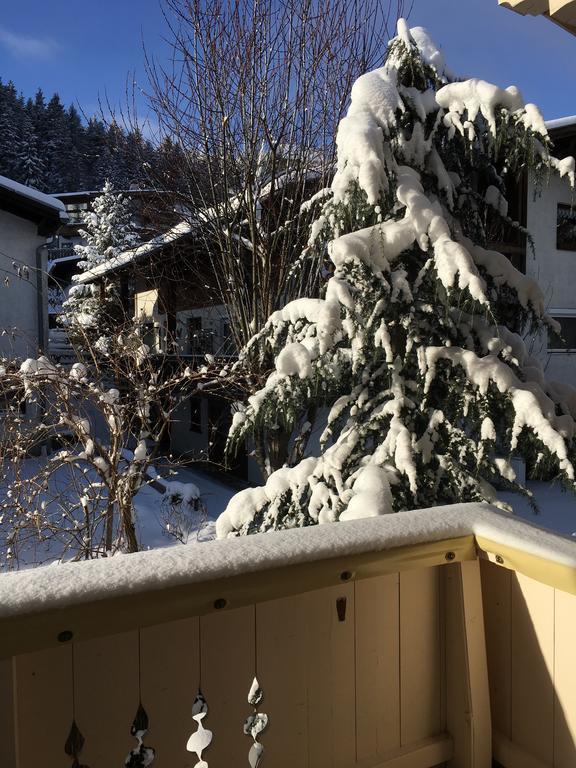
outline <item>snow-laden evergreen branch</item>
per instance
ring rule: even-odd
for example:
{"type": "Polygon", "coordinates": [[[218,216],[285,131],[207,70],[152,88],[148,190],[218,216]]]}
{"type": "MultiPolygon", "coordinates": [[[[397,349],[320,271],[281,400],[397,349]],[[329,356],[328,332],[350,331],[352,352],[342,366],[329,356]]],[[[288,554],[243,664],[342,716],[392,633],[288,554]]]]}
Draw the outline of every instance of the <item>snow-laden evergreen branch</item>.
{"type": "Polygon", "coordinates": [[[309,247],[319,253],[327,246],[329,276],[322,298],[297,299],[272,315],[261,332],[246,346],[240,365],[275,365],[263,388],[238,407],[229,438],[229,448],[274,427],[292,434],[294,464],[273,472],[264,486],[239,492],[218,521],[219,536],[337,521],[445,503],[483,500],[496,501],[495,484],[530,494],[517,481],[510,459],[514,452],[525,456],[533,472],[543,465],[573,486],[576,392],[545,380],[539,363],[529,356],[521,337],[528,331],[556,325],[545,313],[544,296],[536,283],[515,269],[505,256],[490,248],[490,226],[509,223],[506,191],[524,172],[543,178],[554,172],[574,182],[574,159],[555,160],[545,125],[537,106],[525,103],[515,86],[504,89],[478,79],[457,81],[446,68],[442,55],[423,28],[409,29],[401,19],[397,36],[389,45],[384,66],[359,78],[353,86],[348,114],[340,123],[337,137],[338,165],[330,196],[312,228],[309,247]],[[318,447],[308,437],[321,422],[324,426],[318,447]]]}

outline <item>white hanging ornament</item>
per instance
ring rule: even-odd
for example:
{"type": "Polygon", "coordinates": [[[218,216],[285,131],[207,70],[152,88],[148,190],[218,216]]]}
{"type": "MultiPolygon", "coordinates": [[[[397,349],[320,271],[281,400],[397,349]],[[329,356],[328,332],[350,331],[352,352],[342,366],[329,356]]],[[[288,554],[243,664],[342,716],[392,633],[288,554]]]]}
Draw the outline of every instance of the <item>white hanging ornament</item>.
{"type": "Polygon", "coordinates": [[[187,751],[196,753],[198,760],[194,768],[208,768],[208,763],[202,759],[202,752],[211,744],[213,736],[213,732],[203,727],[202,720],[206,717],[208,710],[208,705],[201,691],[199,690],[192,707],[192,715],[198,726],[197,731],[189,737],[186,747],[187,751]]]}
{"type": "Polygon", "coordinates": [[[251,768],[258,768],[262,760],[264,751],[264,747],[258,740],[259,734],[263,732],[268,724],[268,715],[257,711],[258,704],[262,701],[264,694],[255,676],[248,695],[248,703],[254,707],[254,713],[247,718],[244,724],[244,733],[252,737],[253,743],[249,751],[248,758],[249,764],[251,768]]]}

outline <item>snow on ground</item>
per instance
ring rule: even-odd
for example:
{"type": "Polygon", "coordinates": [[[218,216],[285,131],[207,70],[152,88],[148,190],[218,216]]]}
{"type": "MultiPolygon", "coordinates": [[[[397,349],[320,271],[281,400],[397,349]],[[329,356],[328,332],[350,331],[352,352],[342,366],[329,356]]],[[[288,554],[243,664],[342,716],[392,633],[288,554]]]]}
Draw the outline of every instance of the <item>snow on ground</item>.
{"type": "MultiPolygon", "coordinates": [[[[135,503],[138,539],[143,550],[148,550],[169,547],[179,544],[180,539],[167,529],[167,525],[179,524],[183,530],[183,541],[188,544],[205,542],[215,538],[215,521],[228,504],[237,489],[223,479],[197,468],[185,467],[173,467],[171,475],[166,471],[160,473],[166,478],[161,483],[183,484],[184,489],[191,484],[200,490],[200,503],[198,510],[187,504],[175,521],[174,514],[170,515],[161,492],[152,486],[144,486],[137,494],[135,503]]],[[[576,494],[565,490],[558,483],[528,482],[528,487],[533,493],[540,512],[535,513],[526,499],[516,494],[501,492],[499,497],[513,506],[515,515],[533,524],[565,536],[576,536],[576,494]]],[[[45,563],[59,558],[59,542],[36,544],[30,552],[22,558],[21,565],[29,565],[34,562],[45,563]]],[[[50,496],[67,490],[66,477],[56,477],[50,496]]],[[[30,475],[37,471],[39,459],[30,459],[30,475]]]]}
{"type": "MultiPolygon", "coordinates": [[[[135,514],[137,534],[140,548],[144,550],[215,539],[215,521],[236,492],[238,484],[231,484],[196,467],[161,467],[159,484],[143,486],[135,497],[135,514]],[[162,491],[166,485],[177,490],[179,482],[185,504],[169,505],[162,491]],[[188,491],[193,487],[200,492],[198,508],[188,503],[189,497],[188,491]]],[[[51,520],[59,529],[62,524],[62,503],[76,519],[83,519],[79,502],[84,486],[97,478],[88,472],[79,479],[79,473],[64,465],[53,473],[48,488],[39,493],[36,503],[44,505],[44,516],[51,520]]],[[[77,551],[74,543],[68,550],[65,543],[73,541],[74,529],[68,522],[65,532],[39,539],[32,527],[21,533],[17,545],[11,547],[15,563],[21,568],[33,565],[71,559],[77,551]]],[[[46,458],[28,458],[23,465],[23,479],[29,481],[37,475],[46,458]]],[[[5,551],[11,527],[10,515],[0,514],[0,551],[5,551]]],[[[0,482],[0,495],[6,495],[8,479],[0,482]]],[[[95,537],[104,535],[100,527],[95,537]]],[[[155,477],[153,470],[149,476],[155,477]]]]}
{"type": "MultiPolygon", "coordinates": [[[[188,509],[183,512],[188,524],[185,534],[186,543],[209,540],[215,537],[215,520],[225,508],[237,489],[201,470],[188,467],[178,467],[162,484],[177,482],[184,484],[194,484],[200,491],[200,499],[203,508],[196,510],[188,509]]],[[[167,524],[170,524],[162,494],[149,485],[141,489],[135,499],[138,538],[143,549],[151,549],[177,543],[177,538],[167,530],[167,524]]]]}
{"type": "Polygon", "coordinates": [[[526,486],[533,492],[536,503],[540,510],[535,514],[526,498],[509,492],[502,492],[498,494],[500,499],[512,505],[515,514],[533,524],[564,535],[571,535],[576,536],[576,494],[566,490],[558,483],[539,482],[529,481],[526,486]]]}

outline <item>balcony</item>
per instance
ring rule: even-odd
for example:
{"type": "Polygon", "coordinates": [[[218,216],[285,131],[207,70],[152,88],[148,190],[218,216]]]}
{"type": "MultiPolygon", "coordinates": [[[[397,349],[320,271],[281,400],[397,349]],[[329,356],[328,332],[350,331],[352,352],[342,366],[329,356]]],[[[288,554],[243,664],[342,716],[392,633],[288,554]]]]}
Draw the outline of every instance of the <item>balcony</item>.
{"type": "Polygon", "coordinates": [[[576,4],[575,0],[498,0],[499,4],[511,9],[523,15],[542,15],[546,16],[572,34],[576,35],[576,4]]]}
{"type": "Polygon", "coordinates": [[[403,513],[385,517],[181,547],[0,575],[0,748],[1,768],[52,768],[75,765],[103,768],[125,764],[172,768],[196,765],[201,755],[185,750],[189,737],[204,728],[213,733],[198,765],[219,768],[246,765],[255,740],[264,765],[274,768],[430,768],[441,765],[466,768],[490,768],[493,758],[506,768],[565,768],[576,765],[576,544],[477,503],[403,513]],[[248,715],[266,714],[267,726],[253,738],[243,727],[248,715]],[[204,718],[193,719],[192,707],[199,688],[208,704],[204,718]],[[264,696],[256,708],[246,700],[255,676],[264,696]],[[146,751],[133,758],[140,740],[130,731],[137,712],[139,733],[146,751]]]}

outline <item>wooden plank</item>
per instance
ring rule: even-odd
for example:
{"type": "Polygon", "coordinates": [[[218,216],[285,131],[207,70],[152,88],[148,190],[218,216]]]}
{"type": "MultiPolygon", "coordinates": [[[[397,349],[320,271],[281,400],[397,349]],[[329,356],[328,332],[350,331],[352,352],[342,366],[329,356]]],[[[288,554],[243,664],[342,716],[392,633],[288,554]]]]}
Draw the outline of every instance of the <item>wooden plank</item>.
{"type": "Polygon", "coordinates": [[[186,750],[187,739],[198,728],[192,718],[192,705],[199,687],[199,618],[191,618],[147,628],[141,631],[141,679],[142,703],[148,714],[150,726],[145,743],[156,750],[155,764],[159,766],[183,766],[190,757],[186,750]]]}
{"type": "Polygon", "coordinates": [[[348,768],[355,763],[356,753],[355,712],[355,661],[354,642],[356,609],[353,583],[312,592],[305,596],[306,654],[307,702],[308,764],[314,768],[348,768]],[[345,600],[345,611],[342,622],[338,615],[337,600],[345,600]]]}
{"type": "Polygon", "coordinates": [[[555,590],[555,637],[554,660],[554,686],[555,690],[554,707],[554,768],[573,768],[576,762],[576,597],[560,591],[555,590]]]}
{"type": "Polygon", "coordinates": [[[236,574],[232,577],[213,579],[163,588],[156,588],[124,595],[66,605],[64,617],[62,605],[56,608],[46,601],[47,610],[39,610],[29,615],[0,618],[0,658],[45,648],[58,646],[57,634],[63,630],[73,631],[76,642],[198,615],[209,615],[215,612],[214,601],[223,598],[227,600],[227,610],[249,605],[254,603],[303,593],[340,584],[342,571],[353,572],[355,581],[402,570],[445,564],[446,551],[454,552],[456,561],[476,559],[475,538],[471,535],[453,539],[406,546],[388,550],[331,558],[314,562],[300,563],[259,571],[236,574]]]}
{"type": "Polygon", "coordinates": [[[492,722],[493,727],[509,739],[510,735],[511,693],[511,586],[512,572],[483,559],[480,564],[481,571],[487,656],[490,691],[490,699],[492,722]]]}
{"type": "MultiPolygon", "coordinates": [[[[201,619],[201,685],[209,707],[209,712],[202,724],[214,734],[212,743],[203,756],[212,768],[227,768],[231,766],[247,764],[247,757],[251,741],[243,732],[244,721],[251,712],[247,699],[254,674],[254,616],[253,607],[222,611],[201,619]]],[[[280,666],[285,662],[277,658],[276,663],[280,666]]],[[[195,764],[194,760],[189,758],[191,766],[195,764]]],[[[264,704],[262,711],[266,711],[264,704]]]]}
{"type": "Polygon", "coordinates": [[[439,609],[439,574],[437,568],[424,568],[400,573],[400,713],[400,731],[401,745],[405,746],[442,732],[441,713],[441,655],[439,609]]]}
{"type": "Polygon", "coordinates": [[[454,743],[454,756],[449,765],[459,768],[488,768],[492,765],[490,706],[480,575],[478,562],[466,564],[466,569],[455,563],[444,571],[445,578],[446,664],[447,730],[451,733],[454,743]]]}
{"type": "Polygon", "coordinates": [[[471,767],[476,768],[489,768],[492,764],[492,729],[484,621],[480,567],[477,561],[456,564],[455,567],[460,576],[462,595],[463,631],[466,662],[466,678],[469,683],[469,705],[468,716],[470,720],[472,737],[471,744],[471,767]]]}
{"type": "Polygon", "coordinates": [[[399,574],[393,574],[359,582],[356,586],[356,706],[357,755],[358,760],[365,760],[400,746],[400,651],[399,610],[399,574]]]}
{"type": "MultiPolygon", "coordinates": [[[[262,739],[265,749],[266,761],[278,768],[287,768],[297,765],[303,768],[308,765],[308,698],[307,681],[309,647],[306,623],[308,619],[307,605],[303,595],[262,603],[257,607],[257,635],[258,679],[264,691],[264,700],[260,708],[268,714],[270,724],[262,739]]],[[[311,662],[319,660],[315,654],[311,662]]],[[[317,736],[311,733],[309,738],[313,739],[317,736]]],[[[324,654],[331,650],[326,648],[324,654]]]]}
{"type": "Polygon", "coordinates": [[[372,759],[357,763],[355,768],[430,768],[434,766],[439,766],[450,760],[453,754],[453,748],[452,739],[446,735],[441,735],[422,740],[412,745],[395,749],[382,756],[376,763],[372,759]]]}
{"type": "Polygon", "coordinates": [[[16,747],[18,768],[61,768],[71,763],[64,750],[64,746],[72,723],[72,679],[71,646],[62,646],[58,648],[15,657],[14,667],[16,686],[16,714],[17,742],[16,747]]]}
{"type": "Polygon", "coordinates": [[[552,766],[553,760],[553,741],[554,694],[553,685],[554,657],[554,589],[521,574],[515,574],[512,579],[511,601],[512,607],[512,674],[511,741],[533,757],[552,766]]]}
{"type": "Polygon", "coordinates": [[[0,660],[0,766],[7,768],[15,768],[16,764],[15,702],[14,673],[14,659],[0,660]]]}
{"type": "Polygon", "coordinates": [[[136,745],[136,741],[129,732],[139,704],[138,667],[138,632],[130,632],[75,644],[74,654],[76,717],[76,722],[85,739],[81,762],[93,768],[108,768],[113,765],[122,765],[128,754],[136,745]]]}
{"type": "Polygon", "coordinates": [[[551,764],[543,762],[532,755],[526,752],[497,731],[493,731],[493,756],[495,761],[506,768],[552,768],[551,764]]]}

